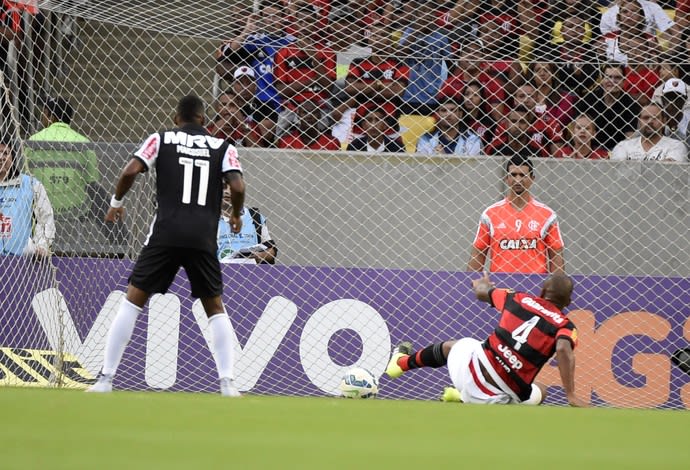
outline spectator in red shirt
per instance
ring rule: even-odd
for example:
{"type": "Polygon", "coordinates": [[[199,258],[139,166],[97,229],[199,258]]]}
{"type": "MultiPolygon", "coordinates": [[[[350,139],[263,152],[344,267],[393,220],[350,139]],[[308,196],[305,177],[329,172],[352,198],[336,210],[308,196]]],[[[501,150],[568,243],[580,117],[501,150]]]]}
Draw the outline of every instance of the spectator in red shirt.
{"type": "Polygon", "coordinates": [[[439,93],[439,98],[449,97],[461,100],[465,84],[471,81],[475,81],[482,84],[486,98],[485,104],[487,105],[494,120],[502,119],[505,114],[504,104],[506,96],[505,89],[505,76],[492,72],[490,64],[484,61],[483,45],[481,41],[475,39],[462,44],[457,64],[452,68],[449,76],[443,84],[439,93]]]}
{"type": "Polygon", "coordinates": [[[301,98],[295,109],[298,120],[296,125],[289,131],[279,138],[277,147],[283,149],[326,150],[340,150],[340,144],[337,138],[333,137],[328,128],[323,121],[323,116],[321,108],[322,102],[319,97],[314,96],[301,98]]]}
{"type": "Polygon", "coordinates": [[[481,138],[485,146],[492,140],[496,125],[495,121],[490,113],[486,111],[487,103],[485,88],[478,81],[470,81],[464,88],[462,96],[462,105],[464,112],[464,119],[467,127],[471,129],[481,138]]]}
{"type": "Polygon", "coordinates": [[[555,44],[549,42],[535,45],[534,56],[556,63],[556,77],[560,86],[566,91],[574,93],[578,96],[584,96],[596,82],[599,76],[599,60],[592,46],[592,41],[585,41],[586,32],[585,24],[580,16],[574,14],[563,18],[560,30],[562,41],[555,44]]]}
{"type": "Polygon", "coordinates": [[[347,150],[352,151],[362,151],[372,153],[392,153],[405,152],[404,146],[399,136],[391,132],[393,128],[397,125],[397,120],[386,111],[385,108],[379,105],[374,104],[372,105],[363,105],[359,108],[355,118],[357,126],[361,128],[363,133],[361,136],[356,138],[348,145],[347,150]]]}
{"type": "Polygon", "coordinates": [[[535,111],[544,119],[548,122],[553,121],[557,122],[561,127],[567,125],[574,117],[574,106],[577,100],[577,95],[561,89],[556,76],[557,66],[555,62],[545,62],[540,60],[530,62],[527,67],[527,71],[523,75],[527,83],[533,84],[534,92],[534,97],[536,102],[535,111]]]}
{"type": "Polygon", "coordinates": [[[296,20],[299,27],[299,36],[295,42],[281,49],[276,53],[274,75],[278,92],[284,100],[289,102],[314,96],[326,100],[329,96],[329,91],[335,80],[336,73],[335,66],[335,54],[332,49],[321,44],[316,34],[318,19],[318,14],[310,4],[303,2],[296,12],[296,20]]]}
{"type": "MultiPolygon", "coordinates": [[[[513,109],[518,108],[523,108],[530,112],[529,121],[529,125],[525,131],[525,135],[532,143],[529,148],[537,149],[536,156],[549,157],[557,150],[562,140],[562,128],[559,123],[547,115],[543,113],[544,109],[537,106],[535,95],[535,88],[529,83],[524,83],[518,87],[513,96],[513,109]]],[[[506,126],[505,122],[499,122],[496,129],[497,138],[504,135],[506,126]]],[[[497,142],[492,142],[487,148],[487,153],[495,148],[496,145],[502,145],[500,138],[497,142]]]]}
{"type": "Polygon", "coordinates": [[[565,131],[567,143],[558,149],[553,156],[557,158],[588,159],[609,159],[609,153],[607,149],[597,146],[595,142],[596,130],[595,125],[591,118],[585,114],[582,114],[569,124],[565,131]]]}
{"type": "Polygon", "coordinates": [[[372,27],[369,41],[373,51],[370,56],[366,58],[354,59],[350,65],[346,80],[345,94],[348,98],[348,108],[354,103],[354,107],[367,103],[374,103],[385,108],[387,113],[397,119],[400,113],[401,97],[408,83],[410,69],[405,63],[396,57],[396,50],[389,27],[379,24],[372,27]],[[355,98],[353,103],[349,98],[355,98]]]}
{"type": "Polygon", "coordinates": [[[283,102],[287,109],[279,116],[276,133],[280,136],[296,119],[294,112],[295,103],[318,98],[325,106],[330,96],[330,92],[336,80],[336,57],[333,50],[321,44],[321,40],[317,35],[319,24],[319,14],[310,3],[301,3],[296,8],[295,14],[299,35],[296,41],[282,48],[276,53],[274,71],[274,85],[283,102]]]}
{"type": "Polygon", "coordinates": [[[523,106],[519,106],[512,109],[508,114],[503,125],[503,130],[497,133],[497,135],[485,149],[486,155],[497,155],[510,156],[514,154],[522,154],[532,156],[548,157],[549,155],[543,147],[530,138],[528,131],[530,128],[530,124],[534,119],[534,113],[523,106]]]}
{"type": "Polygon", "coordinates": [[[522,70],[518,59],[520,35],[522,32],[521,23],[514,8],[502,9],[506,6],[503,1],[497,0],[495,6],[481,14],[477,31],[478,37],[483,44],[486,64],[483,70],[493,76],[499,77],[504,81],[507,93],[512,93],[522,70]]]}
{"type": "Polygon", "coordinates": [[[397,50],[393,41],[390,28],[382,24],[372,26],[369,41],[372,51],[368,58],[354,59],[350,65],[345,90],[349,96],[356,96],[359,104],[372,102],[386,107],[390,115],[397,117],[399,113],[400,100],[408,82],[410,70],[408,66],[396,56],[397,50]]]}

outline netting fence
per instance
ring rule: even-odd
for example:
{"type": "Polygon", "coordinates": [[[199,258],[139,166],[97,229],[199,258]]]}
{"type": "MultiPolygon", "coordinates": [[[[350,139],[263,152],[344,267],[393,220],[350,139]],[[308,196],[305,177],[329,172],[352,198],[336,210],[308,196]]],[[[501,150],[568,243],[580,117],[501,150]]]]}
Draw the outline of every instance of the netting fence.
{"type": "MultiPolygon", "coordinates": [[[[575,317],[584,333],[578,364],[580,389],[597,405],[688,407],[686,376],[670,363],[670,356],[688,343],[689,205],[688,7],[686,3],[563,1],[405,1],[222,2],[74,1],[4,2],[3,146],[12,149],[15,174],[6,173],[2,190],[3,272],[0,383],[83,386],[98,372],[105,331],[155,211],[152,177],[141,177],[127,203],[127,218],[118,226],[102,222],[119,170],[147,135],[171,126],[176,99],[191,92],[208,102],[207,129],[239,147],[248,187],[247,205],[259,207],[278,246],[277,265],[225,265],[226,298],[238,339],[238,372],[243,389],[256,393],[329,394],[345,368],[361,363],[381,374],[392,344],[411,337],[418,345],[462,335],[481,337],[489,332],[495,317],[471,299],[467,273],[481,212],[507,195],[504,161],[515,153],[532,157],[536,169],[531,194],[558,214],[566,272],[576,277],[575,317]],[[40,189],[22,190],[22,173],[28,186],[45,188],[53,216],[40,209],[40,189]],[[11,202],[32,193],[22,206],[11,202]]],[[[216,390],[203,316],[189,301],[186,280],[179,276],[170,295],[157,297],[140,323],[119,372],[120,388],[216,390]]],[[[447,384],[445,376],[432,374],[418,382],[382,383],[382,396],[432,398],[447,384]]],[[[498,280],[537,293],[543,275],[498,275],[498,280]]],[[[528,248],[532,238],[515,233],[501,250],[528,248]]],[[[559,385],[552,366],[543,374],[549,385],[559,385]]]]}

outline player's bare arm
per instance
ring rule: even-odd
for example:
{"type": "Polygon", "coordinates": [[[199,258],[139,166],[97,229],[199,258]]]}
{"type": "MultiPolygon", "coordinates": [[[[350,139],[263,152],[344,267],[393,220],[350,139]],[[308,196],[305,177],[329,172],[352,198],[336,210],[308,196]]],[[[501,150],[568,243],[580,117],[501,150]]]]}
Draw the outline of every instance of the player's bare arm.
{"type": "Polygon", "coordinates": [[[486,259],[486,251],[482,251],[476,248],[477,247],[472,247],[472,250],[468,264],[467,271],[480,272],[483,270],[486,259]]]}
{"type": "Polygon", "coordinates": [[[562,249],[556,250],[549,248],[548,247],[549,265],[549,269],[552,274],[565,274],[565,264],[562,249]]]}
{"type": "Polygon", "coordinates": [[[114,195],[107,213],[105,216],[105,222],[115,222],[124,218],[124,208],[122,204],[122,200],[133,184],[138,174],[146,171],[146,167],[142,161],[136,158],[132,158],[124,167],[117,182],[114,195]]]}
{"type": "Polygon", "coordinates": [[[488,273],[484,271],[482,278],[478,279],[472,281],[473,289],[478,300],[486,302],[490,301],[489,291],[494,287],[494,283],[490,281],[488,273]]]}
{"type": "Polygon", "coordinates": [[[556,357],[563,387],[565,391],[566,397],[570,406],[579,407],[586,407],[589,405],[577,397],[575,393],[575,355],[570,340],[563,338],[559,338],[556,344],[556,357]]]}
{"type": "Polygon", "coordinates": [[[241,211],[244,206],[245,192],[245,187],[242,175],[239,171],[230,171],[224,175],[224,178],[231,191],[231,197],[232,211],[230,215],[230,222],[231,230],[235,233],[240,233],[242,226],[241,211]]]}

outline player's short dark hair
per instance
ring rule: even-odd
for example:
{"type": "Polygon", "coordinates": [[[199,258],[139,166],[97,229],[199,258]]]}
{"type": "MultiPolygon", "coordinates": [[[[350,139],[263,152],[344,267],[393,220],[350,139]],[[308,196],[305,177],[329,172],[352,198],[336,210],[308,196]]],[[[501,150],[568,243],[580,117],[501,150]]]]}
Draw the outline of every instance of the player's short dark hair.
{"type": "Polygon", "coordinates": [[[542,294],[544,298],[551,301],[560,309],[565,308],[570,303],[572,294],[574,287],[573,279],[565,274],[560,273],[556,273],[550,275],[544,282],[542,290],[542,294]]]}
{"type": "Polygon", "coordinates": [[[194,95],[186,95],[180,99],[177,105],[176,112],[182,122],[190,123],[196,121],[199,117],[203,117],[205,112],[205,106],[203,100],[194,95]]]}
{"type": "Polygon", "coordinates": [[[46,111],[60,122],[70,125],[74,114],[74,110],[70,104],[65,99],[60,97],[48,98],[43,106],[46,111]]]}
{"type": "Polygon", "coordinates": [[[523,149],[515,153],[507,162],[505,166],[506,173],[508,173],[510,166],[526,166],[529,168],[529,172],[530,176],[534,176],[534,169],[533,164],[530,158],[530,154],[527,149],[523,149]]]}

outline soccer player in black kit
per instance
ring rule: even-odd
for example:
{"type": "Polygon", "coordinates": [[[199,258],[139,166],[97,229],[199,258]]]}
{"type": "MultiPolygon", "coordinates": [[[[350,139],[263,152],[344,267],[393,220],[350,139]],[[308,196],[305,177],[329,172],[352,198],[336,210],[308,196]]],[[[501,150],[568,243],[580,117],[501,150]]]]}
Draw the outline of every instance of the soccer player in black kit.
{"type": "Polygon", "coordinates": [[[150,135],[122,170],[106,218],[108,222],[116,222],[124,216],[123,198],[132,186],[138,174],[155,168],[157,208],[151,229],[130,276],[126,297],[122,302],[107,335],[103,367],[98,381],[86,391],[93,392],[112,392],[112,381],[127,344],[131,337],[137,317],[152,294],[167,292],[181,265],[185,269],[192,288],[192,297],[200,298],[208,318],[215,358],[219,376],[221,394],[225,396],[241,396],[234,383],[232,329],[221,299],[222,283],[220,264],[216,256],[217,246],[217,228],[220,215],[224,181],[230,188],[233,211],[230,217],[232,232],[240,232],[242,224],[240,209],[244,206],[244,182],[236,148],[223,140],[210,136],[204,127],[205,115],[204,104],[200,98],[190,95],[181,98],[178,102],[174,121],[177,128],[150,135]]]}

